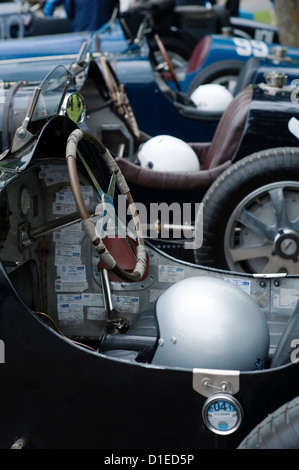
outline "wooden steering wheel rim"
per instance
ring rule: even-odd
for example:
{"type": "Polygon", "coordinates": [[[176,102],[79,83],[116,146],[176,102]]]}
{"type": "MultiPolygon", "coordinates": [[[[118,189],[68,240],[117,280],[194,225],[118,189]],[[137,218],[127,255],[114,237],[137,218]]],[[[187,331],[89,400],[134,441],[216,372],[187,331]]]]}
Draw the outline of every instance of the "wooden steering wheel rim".
{"type": "Polygon", "coordinates": [[[94,135],[86,131],[77,129],[70,134],[67,142],[66,153],[67,165],[72,192],[86,233],[98,253],[100,258],[108,268],[121,279],[128,282],[136,282],[142,279],[146,269],[147,261],[147,257],[139,215],[126,182],[118,166],[108,150],[94,135]],[[116,183],[121,193],[126,196],[134,223],[137,236],[137,245],[136,264],[133,272],[129,272],[120,267],[107,249],[97,233],[88,211],[84,200],[78,175],[76,159],[79,141],[83,138],[97,147],[101,156],[108,168],[111,174],[114,174],[116,178],[116,183]]]}
{"type": "Polygon", "coordinates": [[[136,119],[127,95],[125,91],[124,87],[119,81],[111,65],[105,56],[101,55],[99,60],[101,65],[102,72],[107,86],[109,95],[112,100],[115,107],[120,117],[123,121],[130,132],[136,139],[140,139],[140,133],[136,119]]]}
{"type": "Polygon", "coordinates": [[[178,90],[181,91],[181,88],[178,80],[173,66],[170,59],[165,47],[159,35],[155,34],[154,36],[158,47],[161,54],[164,60],[167,64],[169,71],[174,82],[178,90]]]}

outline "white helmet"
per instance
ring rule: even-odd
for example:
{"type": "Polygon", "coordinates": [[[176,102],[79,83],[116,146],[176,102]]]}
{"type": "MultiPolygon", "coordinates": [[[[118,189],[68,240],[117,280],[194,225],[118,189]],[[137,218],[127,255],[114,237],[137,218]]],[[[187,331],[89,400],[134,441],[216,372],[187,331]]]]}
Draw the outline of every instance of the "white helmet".
{"type": "Polygon", "coordinates": [[[263,368],[269,352],[269,331],[265,316],[254,300],[242,289],[221,279],[202,276],[188,278],[173,285],[160,296],[156,305],[156,312],[160,335],[158,345],[152,363],[158,365],[174,367],[199,368],[249,371],[263,368]]]}
{"type": "Polygon", "coordinates": [[[195,104],[199,110],[212,112],[219,113],[223,113],[233,99],[231,92],[223,86],[218,84],[208,84],[206,85],[201,85],[193,91],[193,92],[190,96],[191,99],[195,104]]]}
{"type": "Polygon", "coordinates": [[[182,140],[168,135],[161,135],[153,137],[139,147],[138,154],[138,159],[142,167],[159,171],[184,172],[191,172],[198,171],[200,167],[199,161],[197,156],[193,149],[186,143],[182,140]]]}

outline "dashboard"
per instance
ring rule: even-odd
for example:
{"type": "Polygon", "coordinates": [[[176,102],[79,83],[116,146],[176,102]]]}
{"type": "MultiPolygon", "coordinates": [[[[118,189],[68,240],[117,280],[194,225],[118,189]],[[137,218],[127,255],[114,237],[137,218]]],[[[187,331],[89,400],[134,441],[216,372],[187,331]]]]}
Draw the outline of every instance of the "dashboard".
{"type": "MultiPolygon", "coordinates": [[[[46,160],[32,166],[6,187],[0,196],[0,254],[3,265],[23,302],[34,311],[40,311],[50,315],[66,335],[77,336],[79,331],[87,336],[98,336],[105,320],[105,313],[102,295],[99,288],[99,280],[94,268],[96,262],[91,243],[85,236],[70,185],[65,161],[53,160],[46,160]]],[[[98,198],[95,190],[81,173],[79,173],[82,192],[86,205],[91,212],[96,206],[98,198]]]]}

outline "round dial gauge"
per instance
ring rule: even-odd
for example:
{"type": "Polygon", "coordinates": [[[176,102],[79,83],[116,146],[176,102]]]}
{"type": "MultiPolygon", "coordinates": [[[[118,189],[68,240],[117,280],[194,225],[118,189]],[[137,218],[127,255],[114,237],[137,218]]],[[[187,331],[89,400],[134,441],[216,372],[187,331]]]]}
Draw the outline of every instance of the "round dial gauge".
{"type": "Polygon", "coordinates": [[[31,195],[29,190],[26,186],[22,186],[20,190],[19,196],[19,200],[18,204],[19,206],[19,210],[22,216],[27,216],[30,210],[31,206],[31,195]]]}
{"type": "Polygon", "coordinates": [[[243,413],[241,406],[237,400],[231,396],[226,394],[217,394],[208,398],[203,407],[203,419],[206,426],[216,434],[223,435],[227,435],[236,431],[239,427],[242,421],[243,413]]]}

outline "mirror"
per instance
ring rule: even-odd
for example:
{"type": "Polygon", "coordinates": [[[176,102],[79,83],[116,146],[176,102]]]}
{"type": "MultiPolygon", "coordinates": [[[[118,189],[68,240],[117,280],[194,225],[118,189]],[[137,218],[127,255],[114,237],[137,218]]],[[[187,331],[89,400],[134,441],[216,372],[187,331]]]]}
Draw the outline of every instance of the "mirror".
{"type": "Polygon", "coordinates": [[[66,97],[62,106],[62,110],[61,114],[65,115],[70,119],[77,124],[79,124],[83,122],[85,118],[86,114],[86,107],[85,102],[82,96],[75,92],[66,96],[66,97]]]}

